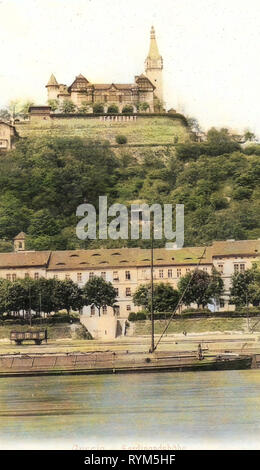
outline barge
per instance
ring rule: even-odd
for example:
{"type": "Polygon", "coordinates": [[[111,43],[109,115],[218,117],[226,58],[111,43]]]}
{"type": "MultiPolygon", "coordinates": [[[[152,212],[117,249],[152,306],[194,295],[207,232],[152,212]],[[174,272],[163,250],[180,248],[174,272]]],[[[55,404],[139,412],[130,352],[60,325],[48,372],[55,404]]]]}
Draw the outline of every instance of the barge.
{"type": "Polygon", "coordinates": [[[196,354],[188,354],[164,352],[150,354],[144,353],[135,353],[123,352],[117,353],[110,351],[105,352],[95,352],[63,354],[20,354],[4,355],[0,356],[0,377],[37,376],[64,375],[112,374],[129,373],[167,372],[203,371],[249,369],[252,365],[252,357],[246,356],[226,354],[217,355],[209,355],[205,357],[198,358],[196,354]]]}

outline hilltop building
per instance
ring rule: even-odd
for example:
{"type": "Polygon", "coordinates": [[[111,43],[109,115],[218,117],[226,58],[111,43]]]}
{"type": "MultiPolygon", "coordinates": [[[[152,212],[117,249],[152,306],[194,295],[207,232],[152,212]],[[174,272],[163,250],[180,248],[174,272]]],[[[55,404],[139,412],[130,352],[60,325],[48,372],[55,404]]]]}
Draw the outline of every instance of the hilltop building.
{"type": "Polygon", "coordinates": [[[111,83],[107,84],[96,84],[91,82],[81,74],[77,76],[70,86],[58,83],[54,75],[52,74],[46,86],[48,94],[48,101],[53,100],[57,100],[61,105],[64,100],[70,100],[78,109],[82,106],[88,106],[91,112],[94,104],[101,103],[107,108],[111,104],[117,104],[120,113],[126,105],[132,105],[135,112],[141,104],[145,103],[150,112],[159,111],[163,109],[163,83],[162,78],[163,64],[163,60],[159,52],[155,34],[155,30],[153,26],[151,31],[149,52],[145,62],[145,73],[135,77],[134,83],[126,84],[111,83]]]}

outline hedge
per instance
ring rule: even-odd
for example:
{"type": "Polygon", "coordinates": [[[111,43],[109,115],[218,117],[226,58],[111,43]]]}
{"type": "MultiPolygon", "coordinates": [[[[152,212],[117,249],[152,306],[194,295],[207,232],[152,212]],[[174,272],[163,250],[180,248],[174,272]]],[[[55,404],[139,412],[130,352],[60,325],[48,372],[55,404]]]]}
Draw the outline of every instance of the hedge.
{"type": "Polygon", "coordinates": [[[146,312],[141,311],[136,313],[135,312],[131,312],[128,317],[128,320],[131,321],[135,322],[136,321],[142,321],[147,319],[147,315],[146,312]]]}
{"type": "MultiPolygon", "coordinates": [[[[62,314],[54,314],[54,315],[44,318],[36,316],[32,316],[32,320],[31,321],[32,325],[52,325],[66,323],[79,323],[80,319],[77,317],[72,315],[62,314]]],[[[5,315],[7,316],[2,316],[0,320],[0,325],[28,325],[30,320],[28,318],[9,316],[11,315],[5,315]]]]}
{"type": "MultiPolygon", "coordinates": [[[[260,309],[252,309],[244,310],[242,309],[230,312],[231,311],[215,312],[211,312],[208,310],[194,310],[193,309],[184,311],[180,314],[176,312],[173,318],[222,318],[246,318],[247,316],[252,317],[256,317],[260,316],[260,309]]],[[[151,314],[147,312],[139,312],[137,313],[131,312],[128,317],[128,321],[133,321],[151,320],[151,314]]],[[[154,312],[154,320],[165,320],[170,318],[173,314],[173,312],[154,312]]]]}

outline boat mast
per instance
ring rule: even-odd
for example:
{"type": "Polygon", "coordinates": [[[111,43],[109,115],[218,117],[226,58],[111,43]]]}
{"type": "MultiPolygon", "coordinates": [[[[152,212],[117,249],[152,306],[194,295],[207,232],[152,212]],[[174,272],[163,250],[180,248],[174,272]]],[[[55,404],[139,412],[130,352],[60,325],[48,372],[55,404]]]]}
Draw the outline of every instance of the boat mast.
{"type": "Polygon", "coordinates": [[[154,221],[153,219],[151,226],[152,230],[151,241],[151,346],[149,352],[153,353],[155,349],[154,340],[154,221]]]}

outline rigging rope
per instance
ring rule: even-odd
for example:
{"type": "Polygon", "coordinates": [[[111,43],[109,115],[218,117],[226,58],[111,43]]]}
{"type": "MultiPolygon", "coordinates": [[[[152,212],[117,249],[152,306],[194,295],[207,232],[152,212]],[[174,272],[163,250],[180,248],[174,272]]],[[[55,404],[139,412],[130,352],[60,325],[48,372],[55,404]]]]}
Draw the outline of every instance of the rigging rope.
{"type": "Polygon", "coordinates": [[[177,310],[181,305],[183,300],[184,296],[188,289],[195,273],[200,265],[201,261],[203,258],[205,254],[206,250],[206,248],[205,248],[201,257],[199,257],[199,261],[196,266],[196,267],[193,272],[191,277],[190,277],[189,281],[180,298],[177,305],[172,314],[166,326],[156,344],[154,348],[154,352],[156,350],[162,338],[166,332],[177,310]]]}

